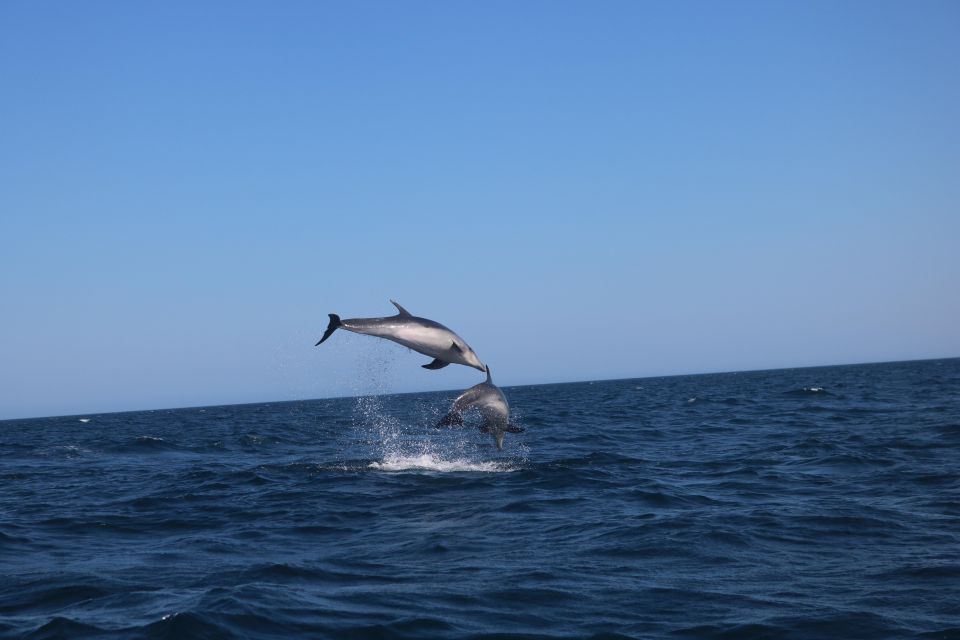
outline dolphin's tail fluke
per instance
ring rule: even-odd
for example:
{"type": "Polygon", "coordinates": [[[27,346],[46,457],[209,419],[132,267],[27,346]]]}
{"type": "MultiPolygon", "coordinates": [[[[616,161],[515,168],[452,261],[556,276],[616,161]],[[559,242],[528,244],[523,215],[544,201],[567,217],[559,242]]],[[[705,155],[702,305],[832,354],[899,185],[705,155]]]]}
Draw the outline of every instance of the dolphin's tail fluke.
{"type": "Polygon", "coordinates": [[[491,373],[489,365],[485,365],[487,377],[486,378],[486,383],[491,384],[492,384],[492,380],[491,373]]]}
{"type": "Polygon", "coordinates": [[[340,317],[336,314],[328,314],[330,319],[329,324],[325,332],[322,337],[314,346],[318,346],[330,337],[333,332],[342,325],[340,317]]]}
{"type": "Polygon", "coordinates": [[[464,423],[462,414],[457,411],[451,411],[446,415],[437,423],[437,427],[449,426],[453,425],[458,426],[463,426],[464,423]]]}

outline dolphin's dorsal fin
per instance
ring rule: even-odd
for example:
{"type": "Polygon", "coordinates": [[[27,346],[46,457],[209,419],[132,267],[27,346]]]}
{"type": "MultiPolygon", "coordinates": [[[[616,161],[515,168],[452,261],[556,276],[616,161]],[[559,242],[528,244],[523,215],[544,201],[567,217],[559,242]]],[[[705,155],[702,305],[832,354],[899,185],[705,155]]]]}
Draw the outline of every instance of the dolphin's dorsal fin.
{"type": "Polygon", "coordinates": [[[458,353],[463,353],[463,352],[462,348],[453,341],[451,347],[452,350],[458,353]]]}
{"type": "Polygon", "coordinates": [[[487,375],[486,379],[486,383],[491,384],[492,384],[492,378],[490,369],[489,365],[486,365],[486,371],[487,375]]]}
{"type": "Polygon", "coordinates": [[[400,316],[410,316],[412,315],[397,302],[391,299],[390,302],[396,307],[398,311],[400,316]]]}

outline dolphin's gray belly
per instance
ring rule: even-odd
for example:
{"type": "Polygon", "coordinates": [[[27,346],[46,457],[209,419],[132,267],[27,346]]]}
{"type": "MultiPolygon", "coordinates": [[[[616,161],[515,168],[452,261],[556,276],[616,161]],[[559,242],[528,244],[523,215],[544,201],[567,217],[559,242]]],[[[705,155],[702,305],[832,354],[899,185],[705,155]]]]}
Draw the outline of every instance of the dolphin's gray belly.
{"type": "Polygon", "coordinates": [[[411,324],[406,326],[399,327],[389,339],[423,354],[453,362],[457,362],[462,358],[456,358],[456,352],[451,348],[455,341],[455,335],[448,330],[432,327],[428,327],[411,324]]]}
{"type": "Polygon", "coordinates": [[[422,354],[454,362],[460,361],[451,357],[457,354],[451,348],[455,336],[447,329],[423,325],[418,323],[404,320],[398,321],[392,318],[376,319],[357,318],[342,321],[342,327],[353,332],[387,339],[407,347],[422,354]]]}

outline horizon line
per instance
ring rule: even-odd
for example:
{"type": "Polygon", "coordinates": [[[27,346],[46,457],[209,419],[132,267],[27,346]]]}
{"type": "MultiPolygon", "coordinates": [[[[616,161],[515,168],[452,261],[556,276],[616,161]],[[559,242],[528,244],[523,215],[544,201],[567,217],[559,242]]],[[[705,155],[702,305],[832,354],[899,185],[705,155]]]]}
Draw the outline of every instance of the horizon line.
{"type": "MultiPolygon", "coordinates": [[[[225,404],[191,405],[186,406],[78,413],[4,418],[0,418],[0,423],[13,421],[110,415],[126,413],[134,413],[164,411],[175,411],[251,405],[265,405],[372,397],[383,397],[430,393],[438,393],[457,392],[456,388],[426,391],[411,391],[357,395],[348,395],[282,400],[267,400],[225,404]]],[[[764,372],[785,370],[876,365],[960,359],[960,355],[943,357],[832,364],[809,365],[726,371],[709,371],[693,373],[683,373],[616,378],[604,378],[589,380],[573,380],[511,385],[500,387],[505,389],[538,386],[574,384],[667,378],[764,372]]]]}

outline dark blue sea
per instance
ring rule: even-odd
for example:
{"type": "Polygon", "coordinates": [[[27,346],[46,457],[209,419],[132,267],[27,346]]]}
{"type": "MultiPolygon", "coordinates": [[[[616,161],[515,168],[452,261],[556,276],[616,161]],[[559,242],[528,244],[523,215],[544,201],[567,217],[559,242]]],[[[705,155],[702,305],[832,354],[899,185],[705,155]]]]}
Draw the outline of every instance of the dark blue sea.
{"type": "Polygon", "coordinates": [[[799,638],[960,638],[960,359],[625,380],[504,388],[523,434],[508,434],[502,453],[477,429],[434,429],[457,391],[20,420],[0,422],[0,636],[7,638],[799,638]]]}

